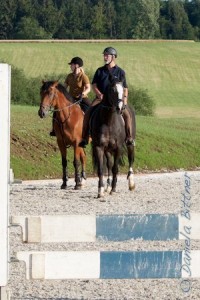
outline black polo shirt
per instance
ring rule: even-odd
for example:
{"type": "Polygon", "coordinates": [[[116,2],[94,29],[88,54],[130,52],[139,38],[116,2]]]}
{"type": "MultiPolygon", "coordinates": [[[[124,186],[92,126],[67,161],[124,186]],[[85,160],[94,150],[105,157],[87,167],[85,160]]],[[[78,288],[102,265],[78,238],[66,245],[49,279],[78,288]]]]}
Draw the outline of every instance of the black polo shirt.
{"type": "Polygon", "coordinates": [[[105,65],[97,69],[94,75],[92,82],[92,84],[96,84],[97,86],[97,87],[102,94],[104,94],[106,89],[109,84],[109,75],[110,73],[117,79],[123,83],[124,88],[127,88],[126,78],[124,70],[123,70],[119,67],[116,65],[112,68],[108,70],[107,65],[105,65]]]}

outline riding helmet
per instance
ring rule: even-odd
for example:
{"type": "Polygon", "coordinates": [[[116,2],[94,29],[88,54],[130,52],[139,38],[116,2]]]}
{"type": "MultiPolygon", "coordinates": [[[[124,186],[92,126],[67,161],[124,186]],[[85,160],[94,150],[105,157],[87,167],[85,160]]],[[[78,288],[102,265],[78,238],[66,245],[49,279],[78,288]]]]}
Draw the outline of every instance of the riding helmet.
{"type": "Polygon", "coordinates": [[[78,64],[80,68],[81,67],[83,66],[83,60],[79,57],[75,57],[73,58],[72,58],[70,63],[69,64],[69,65],[74,64],[78,64]]]}
{"type": "Polygon", "coordinates": [[[108,47],[104,49],[103,54],[114,55],[116,58],[117,56],[117,52],[115,48],[112,47],[108,47]]]}

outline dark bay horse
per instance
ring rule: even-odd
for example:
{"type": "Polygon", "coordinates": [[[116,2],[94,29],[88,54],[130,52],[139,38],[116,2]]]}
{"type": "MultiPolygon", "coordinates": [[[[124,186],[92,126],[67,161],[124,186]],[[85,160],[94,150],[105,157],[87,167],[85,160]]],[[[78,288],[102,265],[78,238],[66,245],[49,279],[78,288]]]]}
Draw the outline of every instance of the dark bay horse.
{"type": "MultiPolygon", "coordinates": [[[[123,96],[123,87],[121,83],[111,80],[110,85],[109,85],[102,101],[94,110],[91,117],[90,124],[90,128],[92,140],[93,160],[97,167],[97,171],[99,179],[98,186],[98,198],[103,198],[105,190],[103,181],[104,169],[104,161],[106,161],[107,170],[108,172],[107,187],[107,191],[111,193],[116,192],[117,176],[118,174],[119,164],[124,148],[126,136],[125,131],[124,121],[121,114],[123,103],[121,100],[123,96]]],[[[129,168],[127,179],[128,179],[129,190],[134,190],[135,186],[133,175],[134,151],[134,145],[127,145],[129,168]]],[[[132,123],[133,137],[135,137],[135,118],[134,111],[130,108],[128,108],[132,118],[132,123]]]]}
{"type": "Polygon", "coordinates": [[[68,175],[67,168],[67,148],[72,146],[74,150],[74,159],[73,163],[75,170],[75,189],[81,188],[84,184],[86,177],[85,173],[86,163],[86,158],[85,151],[81,148],[78,145],[82,138],[82,128],[84,115],[79,105],[73,103],[72,99],[66,90],[63,85],[59,84],[58,81],[43,81],[40,91],[41,99],[40,107],[38,113],[41,119],[45,117],[51,112],[56,112],[56,117],[54,120],[54,130],[56,134],[57,139],[57,143],[61,153],[62,160],[63,182],[60,189],[65,189],[67,186],[68,175]],[[79,171],[80,167],[80,162],[82,167],[81,172],[79,171]]]}

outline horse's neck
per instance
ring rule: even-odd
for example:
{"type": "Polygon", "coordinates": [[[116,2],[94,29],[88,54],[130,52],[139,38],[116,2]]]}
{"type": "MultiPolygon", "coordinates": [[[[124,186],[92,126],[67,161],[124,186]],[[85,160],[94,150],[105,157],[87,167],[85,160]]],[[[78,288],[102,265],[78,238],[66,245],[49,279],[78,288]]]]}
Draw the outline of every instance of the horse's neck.
{"type": "Polygon", "coordinates": [[[111,93],[107,92],[109,93],[105,93],[103,97],[102,102],[105,106],[112,107],[114,108],[115,107],[114,103],[118,100],[116,100],[117,95],[115,93],[111,93]]]}
{"type": "Polygon", "coordinates": [[[71,103],[64,95],[63,93],[59,92],[58,91],[57,97],[56,104],[55,102],[55,107],[54,107],[61,119],[66,117],[65,116],[67,113],[68,115],[68,111],[67,107],[70,107],[71,103]]]}
{"type": "Polygon", "coordinates": [[[117,113],[116,114],[116,109],[113,107],[109,107],[111,106],[106,105],[106,103],[102,103],[101,110],[101,112],[99,114],[101,117],[102,122],[105,124],[110,125],[116,117],[117,113]]]}
{"type": "Polygon", "coordinates": [[[116,108],[114,104],[113,105],[114,101],[110,101],[110,99],[108,95],[104,95],[102,102],[102,104],[107,110],[108,111],[112,112],[116,111],[116,108]]]}

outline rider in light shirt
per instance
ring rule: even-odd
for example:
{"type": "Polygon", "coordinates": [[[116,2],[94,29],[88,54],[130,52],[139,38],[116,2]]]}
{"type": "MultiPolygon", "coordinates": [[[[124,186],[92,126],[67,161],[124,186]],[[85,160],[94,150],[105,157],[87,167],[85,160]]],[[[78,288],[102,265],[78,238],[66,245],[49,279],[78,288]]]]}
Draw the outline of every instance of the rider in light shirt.
{"type": "MultiPolygon", "coordinates": [[[[86,112],[89,107],[91,106],[91,102],[88,98],[88,94],[91,90],[90,83],[88,76],[84,73],[83,66],[83,60],[79,57],[73,57],[69,63],[72,72],[68,74],[65,80],[65,85],[70,94],[75,102],[76,102],[80,100],[80,106],[83,111],[86,112]]],[[[50,136],[55,136],[55,132],[53,128],[50,132],[50,136]]],[[[53,123],[56,117],[55,113],[53,116],[53,123]]]]}

